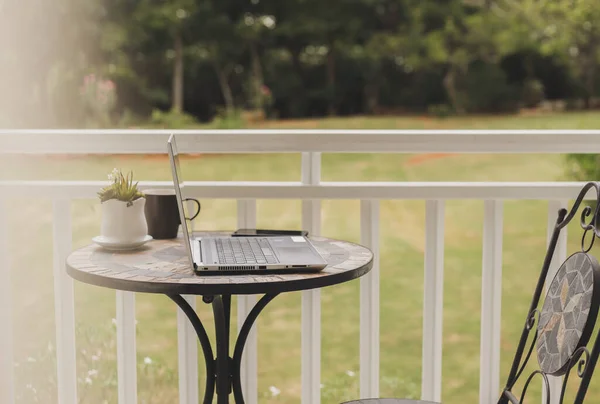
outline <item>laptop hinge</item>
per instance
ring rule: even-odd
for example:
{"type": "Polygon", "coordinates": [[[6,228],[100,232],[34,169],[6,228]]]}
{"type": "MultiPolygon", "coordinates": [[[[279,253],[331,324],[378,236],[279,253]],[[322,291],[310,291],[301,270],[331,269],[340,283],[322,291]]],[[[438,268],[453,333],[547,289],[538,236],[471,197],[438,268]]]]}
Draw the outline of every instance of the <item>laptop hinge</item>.
{"type": "Polygon", "coordinates": [[[191,241],[192,245],[192,258],[194,270],[198,268],[198,266],[197,262],[203,262],[202,259],[202,254],[201,249],[200,240],[196,240],[192,239],[191,241]]]}
{"type": "Polygon", "coordinates": [[[198,262],[201,263],[205,263],[205,262],[202,251],[202,241],[200,240],[198,240],[198,262]]]}

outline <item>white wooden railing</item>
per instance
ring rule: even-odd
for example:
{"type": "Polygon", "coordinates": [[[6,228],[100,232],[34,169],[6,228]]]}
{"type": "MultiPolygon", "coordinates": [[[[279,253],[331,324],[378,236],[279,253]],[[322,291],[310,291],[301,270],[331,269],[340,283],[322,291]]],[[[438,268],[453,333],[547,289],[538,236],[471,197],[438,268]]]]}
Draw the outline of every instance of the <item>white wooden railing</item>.
{"type": "MultiPolygon", "coordinates": [[[[181,152],[302,152],[302,177],[300,182],[193,182],[185,186],[193,197],[238,199],[238,226],[253,227],[256,222],[256,199],[302,199],[302,226],[313,234],[319,234],[321,199],[361,199],[361,242],[373,250],[376,258],[373,270],[360,281],[360,397],[373,397],[379,394],[379,199],[426,199],[422,373],[422,399],[440,400],[442,388],[442,346],[444,259],[444,209],[446,200],[457,199],[485,200],[481,299],[480,404],[494,404],[500,388],[500,326],[502,257],[503,199],[549,200],[548,229],[553,227],[558,209],[579,192],[582,184],[571,182],[513,183],[465,182],[321,182],[321,152],[386,152],[533,153],[600,152],[600,131],[378,131],[358,130],[344,131],[269,130],[197,131],[176,131],[181,152]]],[[[0,403],[12,403],[14,399],[12,376],[11,300],[8,241],[6,231],[5,198],[35,196],[53,199],[54,275],[59,403],[77,404],[73,282],[65,273],[64,262],[71,249],[70,203],[73,199],[94,198],[102,181],[0,181],[0,325],[0,403]]],[[[135,130],[92,130],[0,131],[0,158],[3,153],[164,153],[167,136],[174,131],[135,130]]],[[[321,332],[320,291],[302,292],[302,404],[320,403],[321,332]]],[[[135,321],[135,293],[117,291],[118,395],[120,404],[137,403],[135,321]]],[[[199,395],[197,383],[198,368],[195,332],[180,311],[178,315],[179,384],[180,404],[197,403],[199,395]]],[[[257,381],[256,336],[254,330],[249,338],[242,366],[243,386],[248,403],[257,403],[257,381]]],[[[238,326],[256,300],[253,295],[238,299],[238,326]]],[[[566,234],[564,230],[554,268],[566,255],[566,234]]],[[[145,182],[142,188],[169,187],[170,182],[145,182]]],[[[188,301],[194,308],[194,300],[188,296],[188,301]]]]}

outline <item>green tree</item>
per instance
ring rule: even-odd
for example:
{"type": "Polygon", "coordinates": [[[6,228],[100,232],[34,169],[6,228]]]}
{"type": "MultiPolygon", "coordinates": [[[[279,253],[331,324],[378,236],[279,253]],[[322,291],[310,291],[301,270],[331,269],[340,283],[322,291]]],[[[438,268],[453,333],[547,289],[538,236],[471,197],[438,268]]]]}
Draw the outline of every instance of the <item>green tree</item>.
{"type": "Polygon", "coordinates": [[[227,12],[227,2],[203,1],[198,3],[196,12],[193,16],[194,24],[191,32],[193,44],[190,48],[190,56],[209,63],[213,68],[216,75],[225,105],[227,114],[232,114],[235,108],[235,98],[230,83],[230,79],[235,67],[240,63],[244,49],[240,45],[242,38],[237,29],[237,24],[227,12]]]}
{"type": "Polygon", "coordinates": [[[403,64],[409,42],[410,28],[410,10],[411,4],[406,0],[363,0],[363,10],[361,14],[361,23],[355,25],[353,38],[360,38],[361,42],[351,41],[345,41],[341,43],[346,54],[358,62],[363,72],[364,83],[365,110],[371,113],[377,110],[379,103],[380,90],[384,79],[382,69],[385,62],[392,61],[401,68],[408,70],[412,69],[403,64]]]}
{"type": "Polygon", "coordinates": [[[514,30],[504,30],[504,37],[512,36],[514,41],[520,41],[538,49],[542,54],[556,56],[562,59],[570,68],[573,75],[579,82],[579,86],[588,106],[596,88],[597,76],[597,66],[600,61],[600,26],[597,22],[600,18],[600,3],[593,0],[557,0],[549,2],[538,0],[524,0],[520,2],[513,0],[497,0],[497,7],[501,12],[511,17],[510,27],[514,30]]]}
{"type": "Polygon", "coordinates": [[[185,40],[189,34],[190,27],[193,23],[189,17],[195,12],[196,4],[195,0],[173,0],[169,1],[155,0],[139,0],[133,15],[133,21],[140,35],[140,39],[152,42],[159,50],[163,50],[160,45],[166,45],[166,57],[172,60],[172,93],[171,102],[173,111],[179,113],[183,111],[184,95],[184,54],[185,40]],[[167,40],[168,45],[155,41],[158,36],[167,40]]]}
{"type": "Polygon", "coordinates": [[[318,0],[294,0],[273,8],[278,21],[274,34],[277,38],[277,43],[289,52],[293,66],[298,75],[305,83],[307,79],[306,69],[318,66],[323,69],[325,86],[324,92],[328,101],[328,111],[329,115],[335,115],[337,111],[336,94],[341,93],[337,88],[337,60],[342,56],[352,53],[357,57],[362,57],[367,52],[362,48],[368,38],[370,31],[367,27],[374,27],[374,10],[377,3],[395,2],[395,0],[373,0],[342,0],[331,3],[318,0]]]}
{"type": "Polygon", "coordinates": [[[501,55],[501,49],[498,45],[498,34],[501,30],[501,22],[496,15],[491,11],[488,3],[468,2],[461,0],[449,0],[440,4],[425,2],[414,11],[413,22],[416,33],[411,36],[413,43],[409,58],[416,67],[433,64],[442,64],[446,66],[446,72],[443,80],[443,84],[453,108],[458,113],[465,113],[468,102],[462,83],[467,76],[471,65],[474,61],[481,61],[492,64],[497,63],[501,55]]]}
{"type": "Polygon", "coordinates": [[[543,18],[547,18],[546,25],[541,33],[541,51],[550,54],[559,54],[571,68],[574,75],[579,81],[586,102],[586,106],[590,107],[590,101],[596,87],[597,66],[600,61],[600,26],[598,22],[600,18],[600,3],[589,0],[562,0],[542,5],[541,12],[543,18]]]}
{"type": "Polygon", "coordinates": [[[248,95],[251,106],[255,109],[264,111],[265,106],[265,100],[263,94],[264,81],[263,66],[261,59],[261,53],[266,39],[269,35],[269,31],[275,29],[277,22],[275,16],[270,14],[266,14],[260,12],[247,12],[238,20],[237,31],[245,44],[250,56],[250,68],[251,72],[248,85],[248,95]]]}

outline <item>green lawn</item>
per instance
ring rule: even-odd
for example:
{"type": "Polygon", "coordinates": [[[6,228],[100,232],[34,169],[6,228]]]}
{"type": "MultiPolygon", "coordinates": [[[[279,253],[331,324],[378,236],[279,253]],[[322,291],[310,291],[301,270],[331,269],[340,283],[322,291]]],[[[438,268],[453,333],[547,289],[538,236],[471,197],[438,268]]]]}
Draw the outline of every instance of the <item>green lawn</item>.
{"type": "MultiPolygon", "coordinates": [[[[425,201],[381,201],[381,392],[383,396],[416,396],[420,395],[424,229],[425,201]]],[[[52,261],[52,202],[44,200],[12,200],[9,207],[10,257],[14,301],[17,389],[20,403],[32,403],[37,394],[39,402],[55,403],[55,372],[53,368],[54,324],[52,261]]],[[[478,402],[483,201],[449,201],[446,206],[444,313],[443,400],[451,404],[478,402]]],[[[551,181],[565,179],[562,155],[454,155],[425,159],[405,154],[323,154],[323,181],[551,181]]],[[[502,328],[502,383],[507,372],[543,256],[546,236],[547,202],[509,201],[505,202],[502,328]]],[[[115,291],[75,283],[81,403],[117,403],[114,327],[115,291]]],[[[335,403],[358,396],[359,360],[359,281],[322,290],[322,403],[335,403]]],[[[282,295],[269,305],[259,319],[259,391],[261,403],[299,403],[300,391],[300,293],[282,295]],[[271,397],[270,385],[282,390],[280,395],[271,397]]],[[[137,294],[139,403],[177,403],[177,361],[176,310],[166,297],[137,294]],[[152,364],[143,364],[146,357],[151,358],[152,364]]],[[[113,167],[134,170],[139,180],[170,180],[167,159],[155,156],[112,156],[34,157],[10,156],[0,161],[0,178],[102,180],[113,167]]],[[[518,117],[477,117],[437,120],[429,118],[356,118],[270,123],[261,126],[312,128],[599,128],[598,115],[589,113],[518,117]]],[[[300,154],[194,156],[184,159],[182,168],[189,180],[298,180],[300,176],[300,154]]],[[[356,241],[360,239],[358,200],[322,201],[323,235],[356,241]]],[[[98,200],[83,200],[72,203],[73,248],[85,245],[99,232],[100,212],[98,200]]],[[[299,201],[258,201],[258,227],[300,227],[301,213],[299,201]]],[[[236,228],[236,201],[206,201],[196,227],[205,229],[236,228]]],[[[200,316],[209,326],[211,317],[210,307],[198,302],[200,316]]],[[[570,232],[570,252],[578,248],[577,232],[570,232]]],[[[592,385],[589,402],[600,401],[600,390],[592,385]]],[[[539,394],[539,383],[535,383],[533,394],[539,394]]]]}

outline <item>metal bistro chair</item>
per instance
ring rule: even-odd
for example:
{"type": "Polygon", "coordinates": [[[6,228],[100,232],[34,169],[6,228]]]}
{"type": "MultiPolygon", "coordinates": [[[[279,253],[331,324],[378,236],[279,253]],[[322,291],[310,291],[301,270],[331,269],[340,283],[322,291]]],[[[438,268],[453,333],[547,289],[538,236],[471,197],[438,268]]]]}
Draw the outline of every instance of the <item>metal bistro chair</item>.
{"type": "MultiPolygon", "coordinates": [[[[532,381],[538,376],[542,379],[547,404],[550,404],[551,392],[548,376],[564,376],[558,402],[563,403],[571,370],[577,365],[576,374],[580,379],[573,404],[583,404],[600,352],[600,331],[596,336],[590,353],[587,347],[596,322],[600,300],[600,264],[590,253],[596,237],[600,237],[600,230],[595,227],[600,221],[600,182],[590,182],[585,185],[579,194],[571,210],[562,209],[558,212],[558,216],[517,349],[506,384],[498,400],[498,404],[521,404],[532,381]],[[543,305],[539,308],[540,299],[552,258],[556,248],[560,233],[575,216],[585,196],[592,188],[596,193],[596,203],[594,213],[588,205],[581,212],[580,222],[583,232],[581,243],[581,250],[571,255],[562,264],[549,284],[543,305]],[[511,391],[522,375],[535,347],[537,352],[538,369],[527,376],[520,394],[511,391]]],[[[386,398],[350,401],[343,404],[436,404],[428,401],[386,398]]]]}

